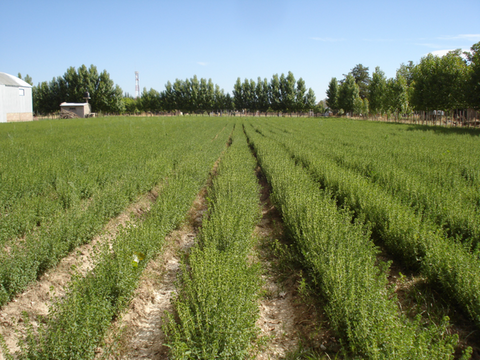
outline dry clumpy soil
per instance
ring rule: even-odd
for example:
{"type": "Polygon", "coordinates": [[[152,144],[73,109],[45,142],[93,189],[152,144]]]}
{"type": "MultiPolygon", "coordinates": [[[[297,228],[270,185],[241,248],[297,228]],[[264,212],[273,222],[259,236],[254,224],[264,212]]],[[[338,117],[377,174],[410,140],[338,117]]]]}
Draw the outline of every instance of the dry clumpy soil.
{"type": "Polygon", "coordinates": [[[261,173],[261,169],[257,169],[257,174],[261,188],[262,217],[254,232],[259,236],[258,256],[265,270],[263,277],[264,281],[264,295],[259,304],[260,316],[256,324],[260,329],[260,338],[267,340],[263,345],[261,341],[254,357],[259,360],[280,359],[298,350],[300,343],[315,350],[327,349],[326,345],[331,347],[333,338],[330,337],[328,332],[320,328],[320,322],[323,315],[318,313],[318,309],[305,295],[301,295],[299,291],[299,276],[293,267],[288,272],[278,264],[285,260],[276,256],[273,252],[271,242],[278,241],[285,246],[284,233],[281,216],[270,200],[270,187],[261,173]]]}

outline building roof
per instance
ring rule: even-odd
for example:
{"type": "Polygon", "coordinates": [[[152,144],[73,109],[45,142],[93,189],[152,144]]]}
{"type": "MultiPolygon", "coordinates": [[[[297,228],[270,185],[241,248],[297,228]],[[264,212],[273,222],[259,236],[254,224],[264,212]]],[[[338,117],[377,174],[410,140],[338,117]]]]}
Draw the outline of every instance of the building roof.
{"type": "Polygon", "coordinates": [[[88,104],[89,103],[70,103],[64,102],[59,105],[61,106],[67,106],[69,107],[82,106],[82,107],[88,104]]]}
{"type": "Polygon", "coordinates": [[[0,72],[0,85],[12,86],[23,87],[27,87],[31,88],[32,86],[23,80],[15,76],[6,73],[0,72]]]}

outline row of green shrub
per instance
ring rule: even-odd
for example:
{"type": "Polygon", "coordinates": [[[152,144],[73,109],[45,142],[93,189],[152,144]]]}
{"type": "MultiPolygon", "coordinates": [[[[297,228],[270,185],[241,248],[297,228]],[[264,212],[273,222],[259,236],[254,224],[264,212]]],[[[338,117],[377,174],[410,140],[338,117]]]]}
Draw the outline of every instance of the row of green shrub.
{"type": "Polygon", "coordinates": [[[391,254],[403,260],[406,265],[419,270],[433,283],[444,289],[454,304],[458,304],[476,323],[480,325],[480,259],[461,243],[447,236],[439,226],[428,219],[417,215],[414,209],[405,204],[397,197],[390,194],[378,184],[370,181],[359,173],[340,166],[333,160],[316,150],[313,141],[277,134],[271,136],[281,142],[289,150],[289,156],[292,156],[309,170],[312,176],[320,185],[333,193],[340,203],[355,211],[358,217],[366,219],[381,242],[391,254]]]}
{"type": "MultiPolygon", "coordinates": [[[[77,183],[89,181],[95,183],[102,177],[102,186],[92,184],[90,198],[82,201],[77,201],[70,207],[51,214],[49,220],[44,222],[34,231],[28,232],[22,240],[18,239],[3,245],[9,250],[0,252],[0,306],[6,303],[16,294],[22,291],[46,270],[54,266],[67,254],[79,245],[89,242],[108,220],[120,213],[132,201],[139,195],[151,189],[155,184],[160,183],[170,174],[184,157],[197,151],[198,143],[209,141],[225,126],[223,122],[198,123],[196,129],[192,129],[188,121],[169,124],[165,128],[173,133],[173,137],[151,131],[164,129],[162,125],[137,123],[131,120],[127,121],[121,119],[103,120],[103,126],[108,130],[102,131],[93,139],[88,136],[84,138],[76,134],[70,145],[62,142],[65,152],[70,152],[72,157],[82,158],[83,168],[90,169],[85,172],[65,169],[66,186],[69,190],[68,196],[79,199],[77,183]],[[124,134],[129,125],[144,128],[140,133],[124,134]],[[102,141],[110,143],[107,150],[97,147],[102,141]],[[84,151],[77,149],[80,143],[84,151]],[[116,141],[109,139],[119,137],[116,141]]],[[[56,172],[69,162],[66,158],[62,160],[47,159],[36,164],[32,174],[27,174],[35,177],[32,183],[42,184],[52,171],[56,172]]],[[[100,124],[72,122],[72,125],[64,124],[67,129],[74,130],[78,127],[88,133],[93,129],[102,130],[100,124]]],[[[27,199],[27,189],[19,187],[26,195],[16,200],[27,207],[32,205],[27,199]]],[[[42,148],[46,157],[49,152],[54,152],[58,143],[52,141],[51,148],[44,144],[42,148]]],[[[58,137],[64,136],[66,131],[56,131],[50,136],[58,142],[58,137]]],[[[25,143],[32,128],[22,137],[17,134],[25,143]]],[[[52,200],[47,195],[43,194],[45,204],[52,200]]],[[[37,143],[45,139],[41,135],[34,145],[41,146],[37,143]]],[[[38,128],[35,133],[42,135],[42,128],[38,128]]],[[[16,221],[29,221],[18,217],[16,221]]],[[[9,214],[8,218],[13,218],[16,214],[9,214]]]]}
{"type": "Polygon", "coordinates": [[[386,269],[389,265],[377,260],[378,250],[370,239],[367,227],[359,221],[352,221],[352,215],[349,211],[337,207],[336,202],[329,190],[323,191],[303,167],[296,165],[289,152],[278,142],[263,136],[262,130],[256,129],[251,124],[246,127],[247,135],[254,147],[260,164],[273,190],[273,201],[281,212],[284,223],[289,233],[293,238],[316,287],[326,301],[325,311],[332,327],[341,338],[344,346],[351,354],[343,355],[373,359],[452,359],[457,337],[446,335],[447,319],[442,324],[425,326],[420,318],[410,319],[400,312],[395,295],[387,289],[386,269]]]}
{"type": "Polygon", "coordinates": [[[175,158],[178,151],[177,143],[172,139],[181,137],[182,132],[192,133],[187,121],[154,121],[147,119],[108,118],[110,119],[61,120],[30,123],[6,124],[0,128],[0,221],[0,245],[23,236],[40,227],[49,226],[56,217],[76,208],[87,206],[90,201],[113,186],[123,187],[127,196],[134,196],[139,192],[148,191],[159,179],[158,164],[170,163],[170,159],[175,158]]]}
{"type": "MultiPolygon", "coordinates": [[[[31,330],[28,337],[23,343],[19,359],[91,359],[95,357],[96,350],[102,343],[102,339],[111,322],[127,305],[133,294],[142,271],[150,259],[160,253],[166,235],[181,223],[198,192],[205,182],[217,158],[225,147],[229,134],[228,130],[223,132],[213,141],[215,135],[210,127],[198,127],[194,137],[189,138],[190,144],[185,146],[185,155],[163,185],[161,192],[144,221],[123,229],[111,244],[106,244],[97,250],[97,254],[94,259],[94,268],[83,277],[75,276],[67,289],[65,296],[57,299],[52,305],[48,316],[41,324],[38,331],[31,330]]],[[[176,139],[181,143],[188,139],[176,139]]]]}
{"type": "Polygon", "coordinates": [[[247,145],[246,140],[241,128],[237,126],[234,133],[231,146],[221,160],[218,170],[218,175],[214,178],[212,187],[208,193],[208,215],[204,219],[199,241],[183,264],[178,293],[175,303],[176,315],[171,317],[167,329],[172,359],[246,359],[253,339],[257,333],[255,322],[258,316],[258,305],[256,301],[258,297],[261,279],[258,266],[247,259],[252,250],[253,244],[252,234],[256,223],[259,219],[259,188],[254,171],[256,163],[247,145]]]}
{"type": "Polygon", "coordinates": [[[365,122],[341,121],[337,123],[327,121],[303,122],[300,126],[278,122],[275,127],[280,132],[286,130],[290,131],[289,136],[308,143],[311,150],[335,161],[338,165],[356,172],[374,182],[407,205],[415,209],[417,215],[426,218],[442,227],[449,236],[458,238],[474,251],[480,244],[480,168],[476,159],[480,156],[480,148],[474,132],[458,134],[453,132],[449,134],[439,134],[432,131],[427,132],[404,125],[397,126],[365,122]]]}

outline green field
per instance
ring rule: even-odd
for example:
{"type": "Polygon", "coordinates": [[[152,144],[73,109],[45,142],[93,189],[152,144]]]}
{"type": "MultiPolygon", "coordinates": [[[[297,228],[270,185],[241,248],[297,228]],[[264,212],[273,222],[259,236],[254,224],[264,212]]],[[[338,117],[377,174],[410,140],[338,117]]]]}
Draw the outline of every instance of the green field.
{"type": "MultiPolygon", "coordinates": [[[[90,242],[112,218],[123,212],[139,196],[157,188],[159,195],[138,226],[123,229],[110,245],[98,249],[93,270],[72,280],[62,300],[55,302],[40,327],[30,332],[18,357],[28,359],[93,359],[115,319],[128,307],[146,264],[162,252],[168,234],[180,226],[199,191],[213,178],[207,190],[208,208],[193,249],[183,262],[174,307],[165,330],[172,359],[243,359],[251,356],[259,331],[254,324],[259,316],[258,302],[262,295],[261,268],[252,258],[257,240],[253,235],[255,226],[260,220],[260,186],[255,171],[263,173],[271,188],[270,198],[281,215],[291,249],[307,279],[312,296],[320,299],[332,333],[340,339],[341,349],[331,356],[345,358],[392,359],[454,359],[462,356],[459,346],[467,341],[453,331],[446,312],[434,318],[403,308],[388,278],[391,263],[423,279],[430,290],[448,307],[459,311],[475,328],[473,338],[480,338],[480,130],[456,129],[324,118],[112,117],[82,120],[48,120],[30,123],[2,124],[0,134],[0,307],[5,305],[82,244],[90,242]]],[[[468,358],[471,350],[467,348],[463,358],[468,358]]]]}

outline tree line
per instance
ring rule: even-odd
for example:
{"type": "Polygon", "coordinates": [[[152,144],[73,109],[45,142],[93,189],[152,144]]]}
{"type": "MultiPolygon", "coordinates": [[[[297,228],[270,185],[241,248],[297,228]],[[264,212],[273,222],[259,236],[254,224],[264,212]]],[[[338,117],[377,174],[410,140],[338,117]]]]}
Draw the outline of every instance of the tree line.
{"type": "Polygon", "coordinates": [[[463,52],[459,50],[451,51],[442,57],[429,54],[421,59],[419,63],[415,64],[411,61],[406,64],[402,63],[394,78],[386,78],[385,73],[377,66],[371,77],[368,72],[369,68],[358,63],[343,79],[332,78],[328,86],[326,103],[330,110],[339,115],[347,113],[358,115],[370,115],[375,117],[379,115],[390,115],[395,116],[408,115],[420,111],[431,113],[438,110],[453,113],[460,110],[480,108],[480,41],[471,47],[471,52],[463,52]]]}
{"type": "Polygon", "coordinates": [[[192,78],[184,80],[177,80],[172,84],[169,80],[165,86],[165,90],[161,92],[152,89],[148,90],[144,88],[141,97],[136,100],[131,97],[126,97],[126,111],[131,113],[137,111],[147,111],[154,112],[178,110],[191,113],[197,112],[226,111],[231,111],[235,110],[253,112],[257,111],[266,112],[299,112],[315,110],[317,106],[314,92],[311,88],[307,90],[305,82],[301,77],[296,81],[293,73],[289,71],[288,76],[275,74],[270,81],[259,77],[257,81],[246,79],[242,82],[239,77],[234,85],[232,96],[217,85],[213,83],[211,79],[198,79],[196,75],[192,78]]]}
{"type": "MultiPolygon", "coordinates": [[[[72,67],[68,68],[64,75],[54,78],[49,82],[44,81],[33,87],[33,102],[34,112],[38,114],[48,114],[58,112],[61,102],[84,102],[84,92],[90,92],[90,102],[93,112],[114,113],[166,112],[179,111],[194,113],[231,111],[235,110],[242,111],[300,112],[312,110],[323,111],[322,107],[318,108],[313,90],[306,88],[305,81],[300,77],[297,81],[290,71],[287,76],[275,74],[270,81],[259,77],[257,82],[246,79],[242,82],[238,77],[233,90],[233,96],[227,93],[210,79],[198,78],[196,75],[189,79],[184,80],[176,79],[173,84],[168,80],[164,90],[160,92],[152,88],[148,91],[145,87],[140,97],[136,99],[128,94],[123,95],[121,88],[113,82],[106,70],[99,73],[96,67],[92,65],[88,68],[84,65],[76,69],[72,67]]],[[[31,78],[27,75],[28,80],[32,83],[31,78]]]]}
{"type": "MultiPolygon", "coordinates": [[[[87,90],[91,97],[89,101],[94,112],[115,113],[163,112],[181,111],[192,113],[217,111],[306,112],[312,110],[317,113],[325,110],[322,102],[316,103],[315,94],[311,88],[307,90],[305,82],[301,77],[297,81],[292,72],[280,75],[274,74],[270,80],[258,77],[257,81],[237,78],[231,96],[209,79],[194,77],[184,80],[176,79],[173,85],[169,80],[162,91],[144,88],[140,97],[136,99],[127,94],[123,95],[121,88],[115,84],[106,70],[99,72],[94,65],[87,67],[83,65],[77,69],[70,67],[63,75],[33,87],[33,102],[34,112],[38,114],[58,113],[61,102],[84,102],[84,94],[87,90]]],[[[452,51],[442,57],[430,54],[422,58],[417,65],[411,61],[406,64],[401,64],[394,78],[386,78],[385,73],[377,66],[371,76],[368,68],[359,63],[342,79],[332,78],[328,86],[326,104],[331,111],[338,115],[349,114],[377,116],[382,115],[398,117],[420,111],[430,112],[437,110],[453,113],[461,109],[480,109],[480,41],[471,47],[471,52],[463,53],[459,50],[452,51]]],[[[31,79],[27,74],[26,78],[32,83],[31,79]]]]}
{"type": "Polygon", "coordinates": [[[53,79],[49,82],[44,81],[33,87],[32,91],[34,112],[38,114],[47,114],[59,112],[61,102],[68,102],[81,103],[85,102],[84,97],[85,92],[89,93],[91,98],[89,101],[94,112],[120,113],[124,111],[124,106],[122,89],[115,84],[106,70],[99,73],[96,67],[92,65],[88,68],[84,65],[76,69],[73,67],[68,68],[64,75],[53,79]]]}

